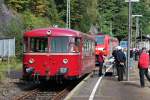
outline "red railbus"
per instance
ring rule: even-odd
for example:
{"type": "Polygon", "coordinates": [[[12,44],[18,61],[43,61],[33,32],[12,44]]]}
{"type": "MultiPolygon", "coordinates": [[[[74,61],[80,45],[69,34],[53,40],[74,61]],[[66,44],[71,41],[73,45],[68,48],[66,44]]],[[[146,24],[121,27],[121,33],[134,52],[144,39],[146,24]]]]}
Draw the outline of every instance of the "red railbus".
{"type": "Polygon", "coordinates": [[[76,79],[81,77],[86,74],[91,72],[93,69],[95,65],[95,40],[93,36],[85,34],[81,32],[69,29],[59,28],[44,28],[42,29],[35,29],[24,33],[24,43],[23,64],[23,78],[26,79],[33,79],[37,80],[46,79],[56,79],[61,78],[68,79],[76,79]]]}

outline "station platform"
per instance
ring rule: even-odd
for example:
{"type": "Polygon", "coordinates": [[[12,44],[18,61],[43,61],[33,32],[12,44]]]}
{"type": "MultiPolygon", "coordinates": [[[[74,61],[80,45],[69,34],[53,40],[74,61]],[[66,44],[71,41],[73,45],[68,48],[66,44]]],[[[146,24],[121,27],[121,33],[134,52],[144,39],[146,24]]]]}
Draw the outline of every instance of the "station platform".
{"type": "MultiPolygon", "coordinates": [[[[117,79],[117,77],[107,74],[110,73],[111,73],[112,69],[108,70],[108,72],[107,71],[106,76],[100,77],[96,74],[92,77],[86,80],[84,80],[84,84],[81,86],[80,86],[78,90],[73,93],[73,95],[67,100],[150,100],[150,83],[145,78],[145,83],[146,83],[144,88],[141,88],[140,85],[139,75],[139,71],[136,64],[134,64],[134,68],[130,69],[129,72],[129,81],[120,81],[120,83],[117,79]],[[96,89],[94,94],[92,94],[93,90],[93,89],[96,85],[97,81],[99,81],[100,79],[101,78],[101,81],[99,83],[97,88],[96,89]]],[[[125,77],[124,77],[125,79],[127,78],[125,77]]]]}

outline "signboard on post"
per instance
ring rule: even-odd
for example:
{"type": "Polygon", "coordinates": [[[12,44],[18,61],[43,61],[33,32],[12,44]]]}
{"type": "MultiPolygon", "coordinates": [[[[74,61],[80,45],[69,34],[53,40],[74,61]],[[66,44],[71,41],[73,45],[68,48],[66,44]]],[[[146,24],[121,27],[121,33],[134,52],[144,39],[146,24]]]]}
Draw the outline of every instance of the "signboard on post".
{"type": "MultiPolygon", "coordinates": [[[[132,2],[139,2],[139,0],[130,0],[132,2]]],[[[129,2],[129,0],[124,0],[126,1],[124,2],[129,2]]]]}
{"type": "Polygon", "coordinates": [[[128,46],[128,41],[123,40],[125,41],[120,41],[120,45],[123,49],[126,48],[127,50],[128,46]]]}

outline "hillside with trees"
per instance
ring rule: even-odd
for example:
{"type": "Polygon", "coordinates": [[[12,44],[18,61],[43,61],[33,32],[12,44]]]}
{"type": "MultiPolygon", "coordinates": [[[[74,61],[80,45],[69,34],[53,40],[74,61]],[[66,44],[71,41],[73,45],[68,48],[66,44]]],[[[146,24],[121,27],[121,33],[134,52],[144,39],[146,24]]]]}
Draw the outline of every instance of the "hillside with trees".
{"type": "MultiPolygon", "coordinates": [[[[0,24],[0,29],[1,33],[6,34],[4,35],[14,36],[17,38],[17,42],[18,44],[21,42],[22,34],[25,31],[41,27],[49,27],[54,25],[58,25],[60,27],[66,27],[66,18],[67,0],[4,0],[6,1],[0,0],[1,4],[0,7],[3,8],[3,9],[0,10],[0,22],[5,19],[7,23],[0,24]],[[9,12],[9,17],[3,17],[2,13],[4,10],[4,8],[9,12]]],[[[101,32],[122,38],[126,38],[128,31],[128,3],[123,0],[70,0],[71,2],[71,28],[74,29],[87,33],[89,32],[90,28],[92,25],[98,28],[99,32],[101,32]]],[[[148,0],[140,0],[140,2],[136,3],[132,3],[132,13],[135,14],[140,14],[144,16],[140,19],[140,31],[144,34],[149,34],[150,30],[150,1],[148,0]]],[[[133,22],[132,26],[133,34],[134,36],[135,30],[135,19],[134,17],[132,22],[133,22]]],[[[17,49],[20,50],[20,47],[17,49]]]]}

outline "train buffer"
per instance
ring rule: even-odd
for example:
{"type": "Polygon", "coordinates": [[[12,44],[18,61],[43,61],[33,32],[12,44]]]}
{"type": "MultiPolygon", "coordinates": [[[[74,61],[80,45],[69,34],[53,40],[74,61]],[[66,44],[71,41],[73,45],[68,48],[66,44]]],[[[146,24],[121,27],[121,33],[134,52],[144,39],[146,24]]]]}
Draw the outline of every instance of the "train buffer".
{"type": "MultiPolygon", "coordinates": [[[[95,75],[94,77],[90,77],[87,79],[82,81],[85,81],[81,84],[83,85],[78,85],[74,90],[72,94],[73,95],[68,95],[68,99],[66,100],[150,100],[150,84],[146,79],[145,82],[146,83],[144,88],[141,88],[140,85],[139,74],[138,69],[136,64],[134,64],[134,68],[130,69],[129,77],[129,81],[123,81],[119,82],[117,79],[117,77],[111,76],[104,76],[100,77],[95,75]]],[[[110,72],[112,71],[111,67],[110,70],[107,71],[110,72]]],[[[124,76],[124,80],[126,79],[124,76]]]]}

